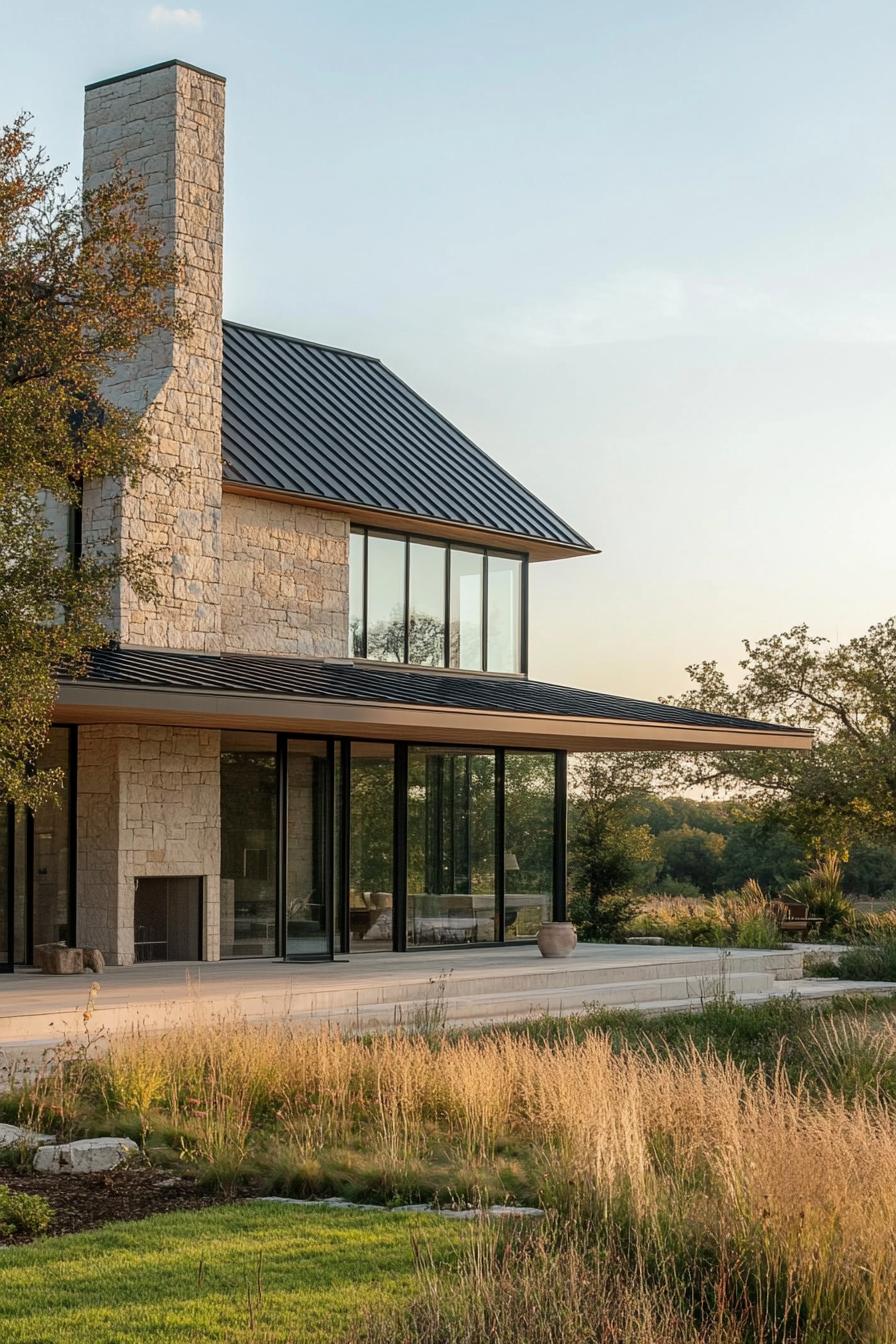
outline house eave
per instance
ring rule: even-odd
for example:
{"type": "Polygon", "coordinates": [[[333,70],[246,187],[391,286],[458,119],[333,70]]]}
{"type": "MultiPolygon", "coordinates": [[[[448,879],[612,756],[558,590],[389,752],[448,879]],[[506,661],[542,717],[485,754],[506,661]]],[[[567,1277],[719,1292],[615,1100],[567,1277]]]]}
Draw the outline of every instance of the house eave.
{"type": "Polygon", "coordinates": [[[683,751],[783,749],[810,750],[814,734],[800,729],[722,727],[542,714],[309,697],[126,686],[67,680],[60,685],[54,718],[61,723],[140,723],[273,731],[379,740],[456,743],[578,751],[679,750],[683,751]]]}
{"type": "Polygon", "coordinates": [[[325,497],[225,479],[221,485],[225,494],[271,500],[337,513],[355,523],[371,527],[429,536],[526,554],[532,562],[598,555],[601,550],[587,545],[577,546],[523,534],[489,529],[451,519],[441,519],[430,516],[397,512],[366,505],[358,505],[325,497]]]}

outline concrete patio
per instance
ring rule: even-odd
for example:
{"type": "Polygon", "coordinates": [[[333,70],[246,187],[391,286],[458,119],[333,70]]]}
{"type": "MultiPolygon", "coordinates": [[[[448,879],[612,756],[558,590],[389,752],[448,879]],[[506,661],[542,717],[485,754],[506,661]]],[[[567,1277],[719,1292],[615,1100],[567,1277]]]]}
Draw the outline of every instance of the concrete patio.
{"type": "Polygon", "coordinates": [[[108,968],[102,976],[50,977],[31,969],[0,978],[0,1048],[51,1044],[83,1032],[83,1015],[92,981],[98,983],[90,1030],[157,1029],[197,1017],[236,1011],[250,1020],[280,1019],[336,1022],[343,1026],[386,1026],[411,1020],[421,1013],[439,1011],[448,1021],[481,1021],[546,1012],[572,1012],[592,1003],[649,1008],[697,1001],[718,993],[761,994],[798,980],[802,971],[802,953],[737,951],[725,955],[714,949],[580,945],[568,960],[544,960],[531,944],[517,948],[471,949],[371,955],[329,963],[287,963],[265,960],[206,963],[160,963],[108,968]]]}
{"type": "Polygon", "coordinates": [[[543,960],[533,946],[367,955],[330,963],[286,963],[267,960],[208,963],[156,963],[107,969],[103,976],[51,977],[30,969],[0,978],[0,1050],[9,1058],[23,1052],[33,1059],[36,1052],[67,1039],[84,1039],[84,1014],[92,984],[97,983],[90,1022],[90,1034],[127,1030],[159,1031],[173,1025],[236,1013],[248,1021],[287,1020],[313,1027],[329,1022],[348,1030],[418,1024],[424,1017],[459,1024],[516,1019],[544,1013],[569,1014],[596,1005],[654,1012],[693,1008],[722,994],[747,1002],[794,992],[817,998],[849,990],[879,990],[896,987],[802,978],[802,950],[765,951],[613,945],[580,945],[568,960],[543,960]]]}

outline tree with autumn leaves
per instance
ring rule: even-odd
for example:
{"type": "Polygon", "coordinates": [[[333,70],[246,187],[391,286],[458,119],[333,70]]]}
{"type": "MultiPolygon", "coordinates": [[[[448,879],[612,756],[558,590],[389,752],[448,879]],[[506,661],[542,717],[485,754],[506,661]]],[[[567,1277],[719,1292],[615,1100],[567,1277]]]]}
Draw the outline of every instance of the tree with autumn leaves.
{"type": "Polygon", "coordinates": [[[54,791],[59,780],[38,767],[49,731],[60,666],[78,672],[87,648],[106,642],[104,622],[115,586],[124,577],[145,596],[153,595],[154,556],[137,548],[122,558],[99,537],[80,553],[77,544],[65,546],[46,528],[46,498],[77,508],[85,481],[106,477],[134,481],[149,465],[151,448],[139,409],[124,409],[104,391],[116,366],[134,356],[141,341],[159,329],[183,329],[172,298],[180,260],[164,251],[162,239],[146,222],[146,198],[141,181],[119,170],[104,185],[83,194],[64,190],[64,168],[51,166],[35,142],[28,118],[23,116],[0,133],[0,799],[31,805],[54,791]]]}

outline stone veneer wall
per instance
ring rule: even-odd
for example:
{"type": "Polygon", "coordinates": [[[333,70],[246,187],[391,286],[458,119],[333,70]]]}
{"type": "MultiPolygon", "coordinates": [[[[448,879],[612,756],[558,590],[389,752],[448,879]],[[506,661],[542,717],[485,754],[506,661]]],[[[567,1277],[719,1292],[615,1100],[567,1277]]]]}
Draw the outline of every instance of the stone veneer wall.
{"type": "Polygon", "coordinates": [[[135,880],[139,877],[201,877],[204,882],[204,956],[211,961],[219,957],[220,835],[220,734],[216,730],[138,725],[81,726],[78,737],[78,941],[83,945],[98,945],[113,965],[133,962],[135,880]]]}
{"type": "Polygon", "coordinates": [[[222,640],[224,651],[263,654],[342,657],[347,655],[349,521],[344,515],[285,502],[228,494],[223,495],[222,524],[222,640]]]}
{"type": "Polygon", "coordinates": [[[138,486],[107,480],[89,484],[84,493],[83,536],[85,548],[110,544],[124,555],[135,547],[152,547],[163,559],[158,603],[141,603],[127,584],[121,585],[112,617],[112,632],[122,643],[214,653],[220,651],[220,548],[224,82],[220,78],[173,63],[87,89],[85,98],[84,181],[86,189],[105,181],[118,163],[142,176],[147,186],[148,218],[184,261],[176,293],[177,305],[192,324],[191,334],[175,338],[164,332],[145,342],[136,359],[123,365],[108,389],[113,400],[137,410],[144,410],[157,463],[178,475],[147,473],[138,486]]]}

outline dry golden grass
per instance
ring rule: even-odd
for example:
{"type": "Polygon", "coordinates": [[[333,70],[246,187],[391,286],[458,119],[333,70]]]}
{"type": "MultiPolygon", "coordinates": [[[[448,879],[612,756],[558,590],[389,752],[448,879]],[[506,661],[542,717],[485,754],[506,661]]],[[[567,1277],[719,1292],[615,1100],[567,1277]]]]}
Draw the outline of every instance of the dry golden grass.
{"type": "MultiPolygon", "coordinates": [[[[330,1032],[310,1034],[282,1025],[248,1026],[234,1018],[158,1035],[112,1038],[106,1054],[70,1077],[81,1092],[82,1113],[99,1106],[104,1122],[127,1115],[145,1135],[175,1131],[189,1152],[228,1181],[268,1159],[281,1173],[300,1172],[352,1149],[381,1174],[381,1190],[407,1190],[409,1175],[436,1160],[459,1174],[509,1153],[524,1154],[537,1197],[583,1232],[575,1247],[614,1244],[616,1283],[623,1263],[660,1293],[658,1301],[697,1313],[686,1329],[648,1322],[641,1333],[612,1338],[677,1341],[715,1338],[723,1307],[759,1340],[896,1340],[896,1113],[873,1081],[896,1067],[896,1036],[891,1025],[854,1020],[820,1024],[811,1043],[820,1068],[847,1081],[825,1093],[778,1073],[748,1073],[732,1062],[693,1048],[677,1056],[613,1045],[602,1031],[549,1044],[512,1031],[434,1040],[405,1033],[360,1040],[330,1032]]],[[[38,1078],[22,1102],[35,1117],[58,1083],[38,1078]]],[[[527,1259],[533,1284],[547,1271],[527,1259]]]]}

